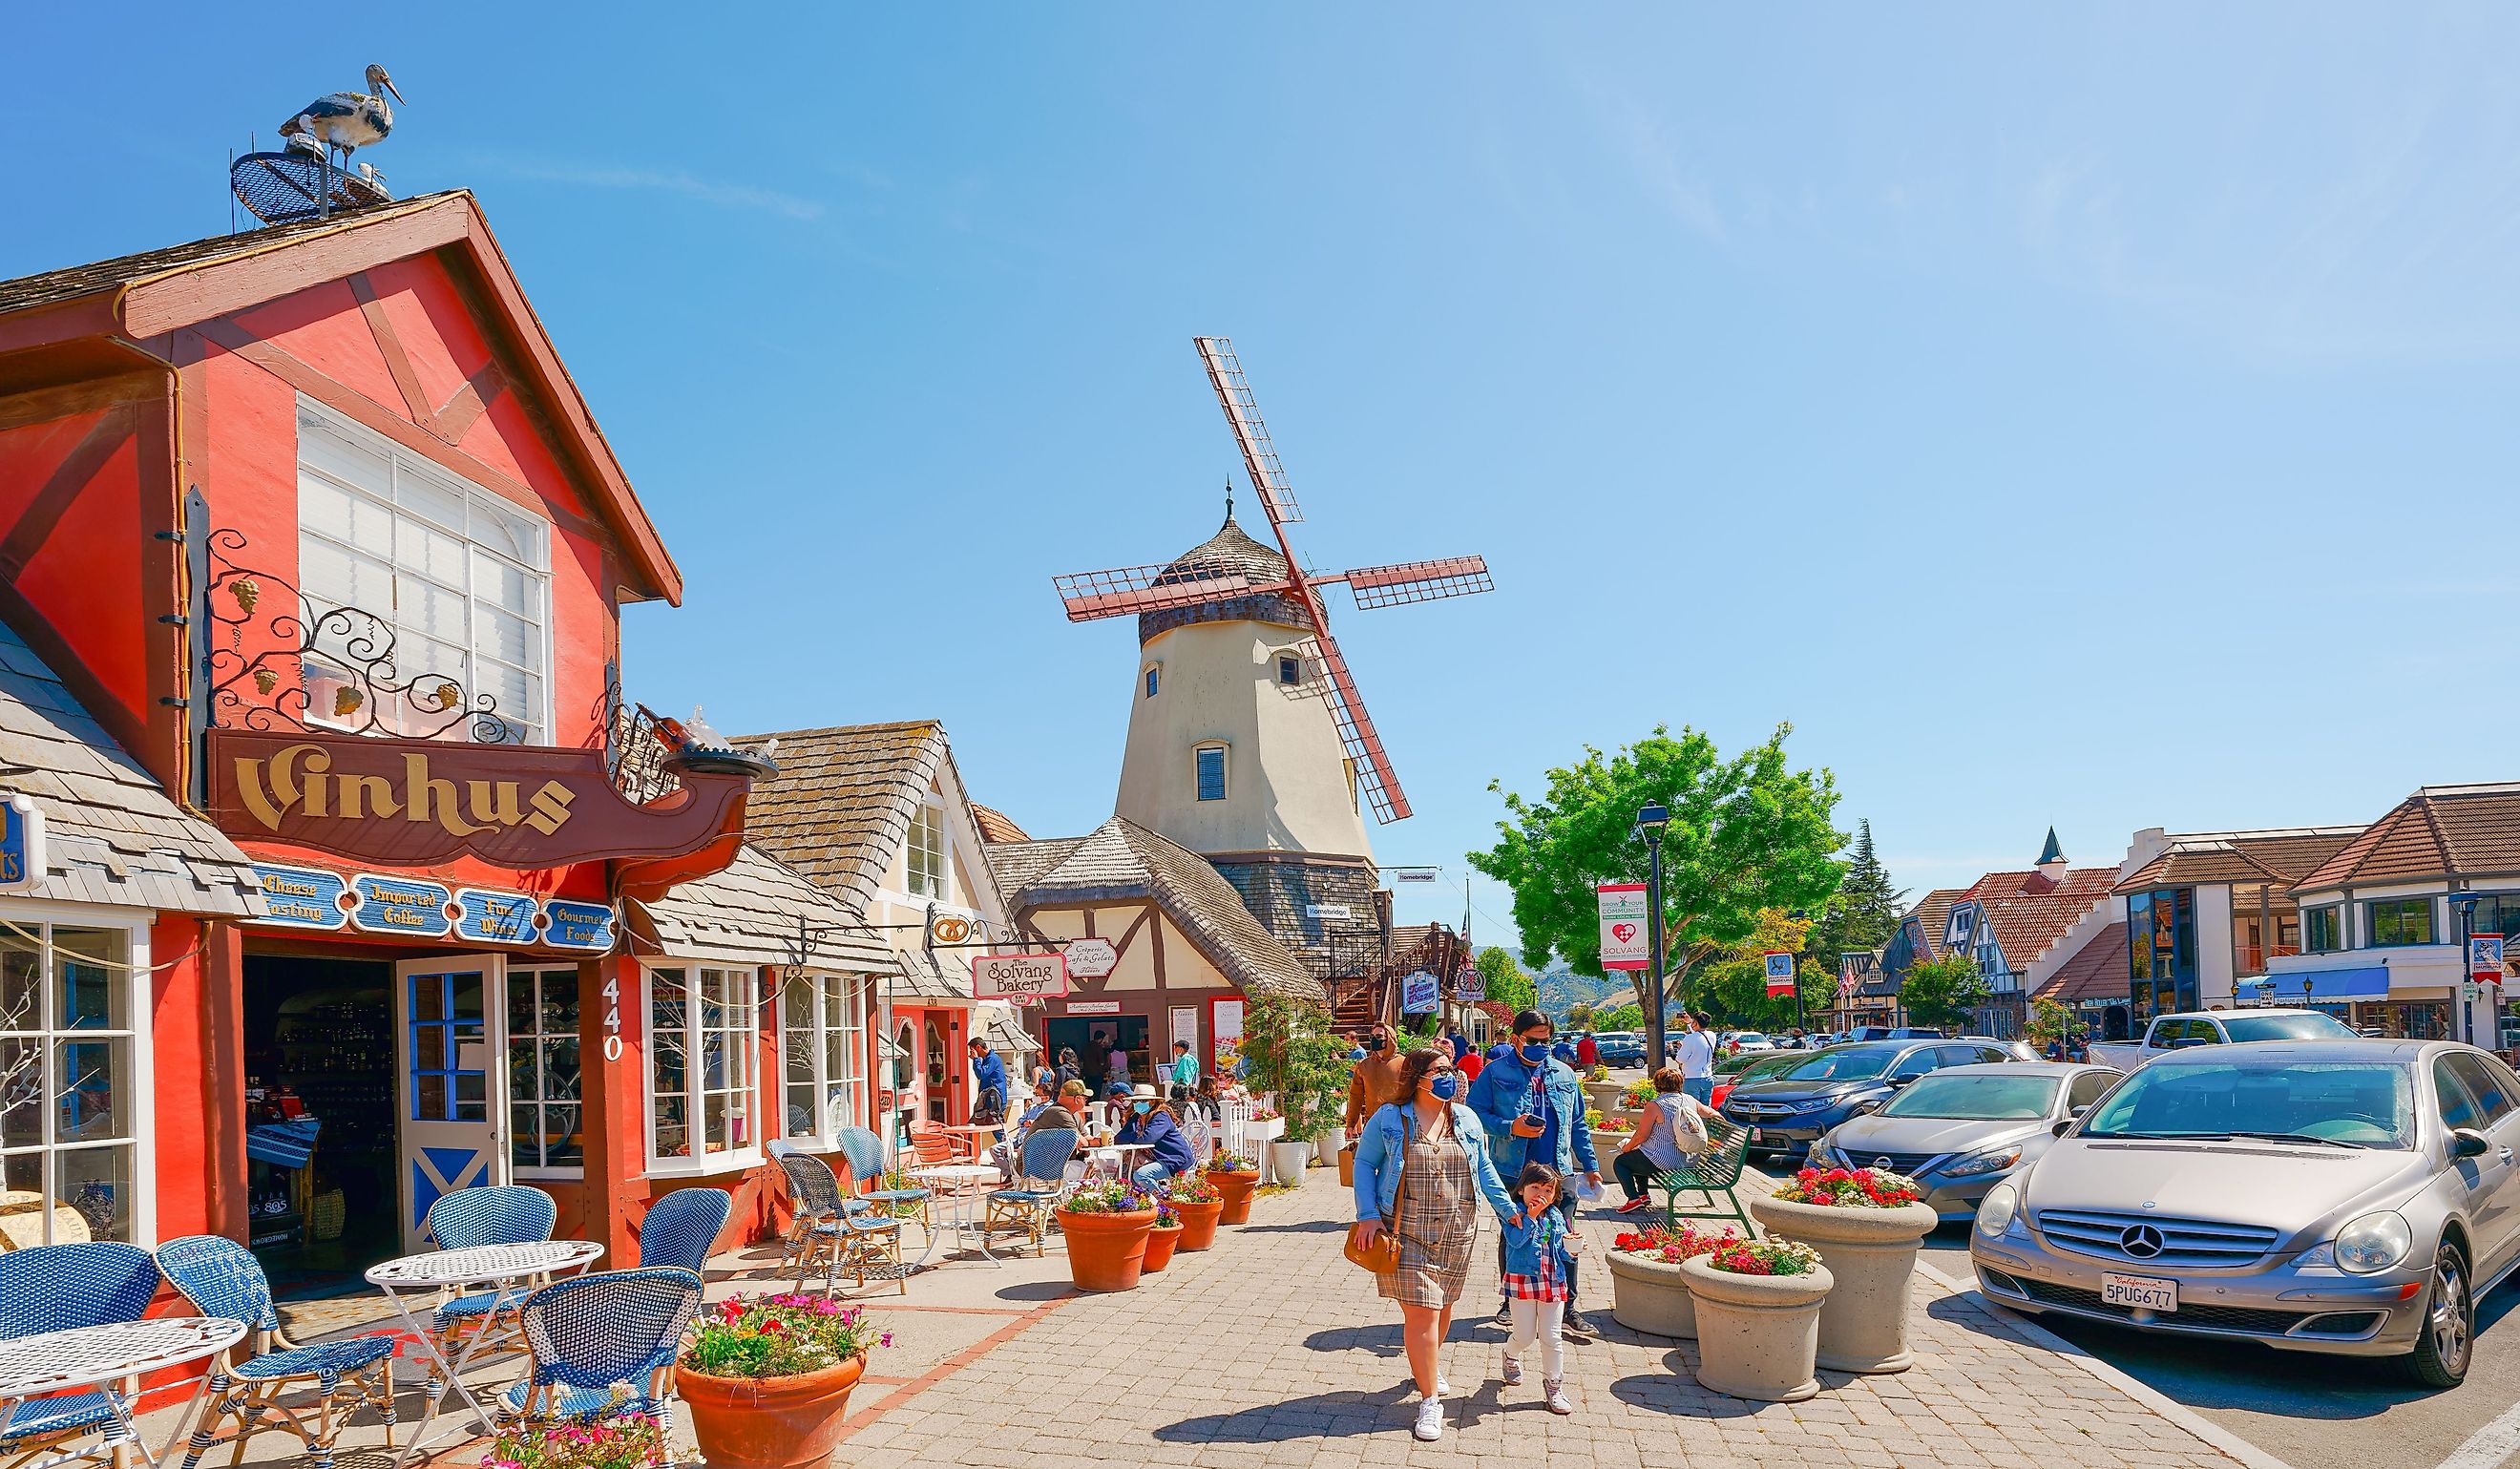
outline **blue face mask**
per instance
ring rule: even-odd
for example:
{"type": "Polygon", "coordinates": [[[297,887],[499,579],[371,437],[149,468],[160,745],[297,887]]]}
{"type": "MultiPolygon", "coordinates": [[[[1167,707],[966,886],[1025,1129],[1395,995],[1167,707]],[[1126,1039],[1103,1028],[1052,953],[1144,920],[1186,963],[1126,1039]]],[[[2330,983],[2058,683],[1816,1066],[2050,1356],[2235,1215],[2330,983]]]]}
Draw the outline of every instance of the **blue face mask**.
{"type": "Polygon", "coordinates": [[[1431,1095],[1441,1101],[1450,1102],[1456,1099],[1460,1091],[1460,1076],[1456,1073],[1447,1073],[1430,1081],[1427,1087],[1431,1095]]]}
{"type": "Polygon", "coordinates": [[[1520,1046],[1519,1054],[1521,1059],[1530,1063],[1538,1063],[1548,1059],[1552,1049],[1547,1042],[1531,1042],[1520,1046]]]}
{"type": "Polygon", "coordinates": [[[1149,1114],[1151,1109],[1151,1103],[1140,1101],[1133,1104],[1132,1110],[1136,1115],[1143,1116],[1149,1114]]]}

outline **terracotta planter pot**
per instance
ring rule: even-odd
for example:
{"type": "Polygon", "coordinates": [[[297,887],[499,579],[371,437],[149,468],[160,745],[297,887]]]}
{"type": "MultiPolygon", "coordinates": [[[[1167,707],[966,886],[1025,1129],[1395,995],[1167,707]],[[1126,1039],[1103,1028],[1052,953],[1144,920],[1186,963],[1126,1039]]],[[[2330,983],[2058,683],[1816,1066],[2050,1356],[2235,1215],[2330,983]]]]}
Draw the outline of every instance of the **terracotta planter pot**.
{"type": "Polygon", "coordinates": [[[1072,1282],[1081,1290],[1108,1292],[1134,1289],[1139,1283],[1157,1212],[1152,1209],[1122,1214],[1059,1213],[1058,1220],[1065,1238],[1072,1282]]]}
{"type": "Polygon", "coordinates": [[[713,1469],[821,1469],[836,1447],[851,1393],[867,1367],[864,1356],[813,1373],[759,1379],[716,1376],[677,1367],[674,1386],[688,1411],[698,1447],[713,1469]]]}
{"type": "Polygon", "coordinates": [[[1837,1283],[1822,1310],[1819,1329],[1817,1365],[1831,1370],[1865,1373],[1891,1373],[1905,1370],[1913,1362],[1909,1344],[1911,1288],[1921,1240],[1937,1226],[1935,1210],[1919,1202],[1893,1209],[1807,1205],[1759,1195],[1748,1199],[1748,1211],[1768,1234],[1816,1247],[1837,1283]]]}
{"type": "Polygon", "coordinates": [[[1184,1252],[1203,1251],[1212,1247],[1224,1203],[1220,1200],[1206,1203],[1175,1201],[1172,1206],[1182,1222],[1180,1237],[1175,1249],[1184,1252]]]}
{"type": "Polygon", "coordinates": [[[1648,1335],[1692,1340],[1697,1334],[1693,1303],[1679,1264],[1670,1264],[1621,1251],[1608,1251],[1605,1256],[1613,1283],[1613,1316],[1622,1324],[1648,1335]]]}
{"type": "Polygon", "coordinates": [[[1255,1170],[1236,1172],[1211,1172],[1204,1175],[1224,1198],[1219,1222],[1228,1224],[1240,1224],[1248,1222],[1253,1195],[1259,1183],[1260,1174],[1255,1170]]]}
{"type": "Polygon", "coordinates": [[[1143,1272],[1159,1272],[1168,1266],[1185,1233],[1185,1227],[1178,1224],[1170,1227],[1155,1227],[1148,1232],[1143,1258],[1143,1272]]]}
{"type": "Polygon", "coordinates": [[[1717,1271],[1701,1257],[1685,1262],[1680,1268],[1693,1300],[1699,1358],[1695,1380],[1712,1391],[1754,1402],[1798,1402],[1821,1390],[1814,1374],[1821,1310],[1834,1282],[1824,1267],[1805,1275],[1754,1276],[1717,1271]]]}

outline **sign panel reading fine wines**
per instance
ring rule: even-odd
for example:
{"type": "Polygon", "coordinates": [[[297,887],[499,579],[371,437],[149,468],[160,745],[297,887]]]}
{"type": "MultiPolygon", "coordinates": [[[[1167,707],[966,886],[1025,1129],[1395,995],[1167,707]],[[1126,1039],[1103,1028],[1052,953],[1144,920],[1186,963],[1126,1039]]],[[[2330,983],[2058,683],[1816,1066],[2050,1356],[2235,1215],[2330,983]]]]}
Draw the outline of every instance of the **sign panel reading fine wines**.
{"type": "Polygon", "coordinates": [[[972,961],[974,1000],[1003,1000],[1018,998],[1063,998],[1069,993],[1064,956],[1057,953],[1039,954],[982,954],[972,961]]]}
{"type": "Polygon", "coordinates": [[[1644,884],[1600,884],[1597,889],[1599,913],[1601,966],[1606,969],[1641,970],[1649,967],[1647,888],[1644,884]]]}

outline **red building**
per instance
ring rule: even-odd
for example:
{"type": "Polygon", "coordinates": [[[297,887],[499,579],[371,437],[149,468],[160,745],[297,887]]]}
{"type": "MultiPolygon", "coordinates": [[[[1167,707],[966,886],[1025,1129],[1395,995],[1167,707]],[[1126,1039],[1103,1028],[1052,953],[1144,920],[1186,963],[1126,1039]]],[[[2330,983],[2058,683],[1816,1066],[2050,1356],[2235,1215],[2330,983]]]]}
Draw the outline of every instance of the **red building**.
{"type": "Polygon", "coordinates": [[[43,1100],[0,1114],[0,1231],[11,1245],[106,1234],[146,1244],[200,1231],[255,1240],[277,1280],[342,1274],[414,1246],[428,1201],[445,1188],[515,1179],[555,1194],[563,1231],[605,1241],[611,1265],[635,1263],[634,1224],[653,1196],[698,1181],[738,1193],[731,1237],[771,1225],[762,1152],[783,1051],[776,979],[828,974],[851,986],[894,962],[882,944],[837,932],[784,963],[783,934],[846,927],[851,916],[759,853],[739,853],[755,760],[644,716],[620,697],[620,604],[681,597],[681,578],[469,194],[452,192],[0,283],[0,784],[46,817],[45,850],[0,897],[0,1069],[43,1100]]]}

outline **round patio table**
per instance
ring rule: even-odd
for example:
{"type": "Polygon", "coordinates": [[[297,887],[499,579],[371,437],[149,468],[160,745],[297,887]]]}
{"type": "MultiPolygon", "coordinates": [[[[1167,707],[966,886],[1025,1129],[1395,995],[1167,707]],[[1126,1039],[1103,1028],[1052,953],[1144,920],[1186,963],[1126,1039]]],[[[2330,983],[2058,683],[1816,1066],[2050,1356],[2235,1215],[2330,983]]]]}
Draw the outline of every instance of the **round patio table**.
{"type": "Polygon", "coordinates": [[[388,1261],[369,1269],[364,1278],[383,1291],[418,1343],[417,1355],[436,1363],[438,1388],[428,1394],[425,1413],[413,1437],[394,1461],[398,1466],[410,1461],[426,1443],[446,1392],[453,1391],[472,1412],[480,1435],[494,1435],[497,1427],[492,1416],[460,1376],[490,1333],[475,1329],[452,1362],[443,1356],[430,1332],[413,1313],[413,1300],[433,1291],[459,1292],[477,1285],[505,1291],[521,1280],[584,1267],[603,1256],[606,1247],[594,1241],[562,1240],[481,1246],[424,1253],[388,1261]]]}
{"type": "Polygon", "coordinates": [[[911,1264],[914,1269],[925,1267],[934,1255],[946,1231],[954,1232],[957,1242],[954,1253],[964,1253],[975,1240],[978,1252],[995,1264],[1001,1264],[989,1249],[985,1230],[980,1229],[975,1215],[984,1198],[986,1189],[1003,1181],[1000,1170],[992,1164],[948,1164],[914,1168],[911,1175],[935,1188],[931,1200],[931,1218],[936,1221],[929,1228],[922,1255],[911,1264]]]}
{"type": "MultiPolygon", "coordinates": [[[[215,1356],[246,1337],[245,1323],[220,1317],[161,1317],[36,1334],[0,1342],[0,1422],[24,1400],[70,1391],[100,1388],[114,1418],[108,1442],[130,1441],[152,1467],[160,1461],[131,1422],[129,1405],[114,1382],[215,1356]]],[[[169,1448],[189,1433],[209,1382],[204,1374],[166,1442],[169,1448]]],[[[87,1459],[89,1455],[71,1450],[33,1463],[27,1469],[87,1459]]]]}

